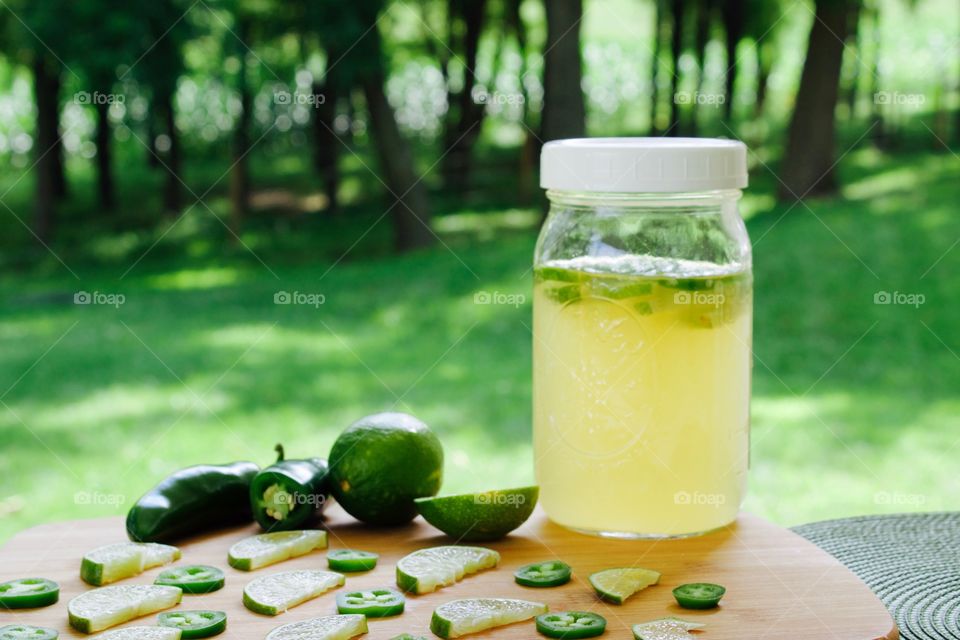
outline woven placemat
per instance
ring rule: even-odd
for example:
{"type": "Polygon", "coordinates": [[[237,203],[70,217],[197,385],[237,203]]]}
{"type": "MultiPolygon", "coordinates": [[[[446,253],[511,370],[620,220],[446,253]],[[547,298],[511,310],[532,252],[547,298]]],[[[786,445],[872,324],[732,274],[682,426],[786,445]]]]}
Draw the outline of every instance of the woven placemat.
{"type": "Polygon", "coordinates": [[[960,513],[929,513],[901,515],[860,517],[826,521],[799,526],[792,529],[828,552],[853,571],[879,596],[894,617],[904,640],[960,640],[960,513]]]}

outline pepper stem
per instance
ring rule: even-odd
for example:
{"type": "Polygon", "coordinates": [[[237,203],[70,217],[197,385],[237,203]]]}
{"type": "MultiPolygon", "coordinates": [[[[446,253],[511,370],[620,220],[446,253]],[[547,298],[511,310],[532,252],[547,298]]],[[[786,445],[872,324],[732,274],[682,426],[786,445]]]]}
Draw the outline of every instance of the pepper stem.
{"type": "Polygon", "coordinates": [[[282,444],[278,443],[275,447],[275,451],[277,452],[278,456],[277,462],[283,462],[285,454],[284,453],[284,449],[282,444]]]}

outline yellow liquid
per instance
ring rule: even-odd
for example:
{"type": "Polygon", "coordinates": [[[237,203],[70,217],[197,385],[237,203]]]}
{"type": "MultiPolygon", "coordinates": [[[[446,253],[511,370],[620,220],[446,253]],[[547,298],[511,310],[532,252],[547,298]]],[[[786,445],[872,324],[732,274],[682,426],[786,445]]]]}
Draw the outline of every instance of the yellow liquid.
{"type": "Polygon", "coordinates": [[[752,281],[749,272],[724,273],[715,265],[672,263],[666,275],[636,276],[594,272],[599,270],[664,273],[664,264],[635,264],[616,264],[619,259],[559,261],[537,268],[534,292],[534,449],[541,502],[550,518],[566,527],[599,534],[632,537],[663,537],[691,535],[714,529],[734,521],[744,493],[749,454],[749,403],[751,363],[752,281]]]}

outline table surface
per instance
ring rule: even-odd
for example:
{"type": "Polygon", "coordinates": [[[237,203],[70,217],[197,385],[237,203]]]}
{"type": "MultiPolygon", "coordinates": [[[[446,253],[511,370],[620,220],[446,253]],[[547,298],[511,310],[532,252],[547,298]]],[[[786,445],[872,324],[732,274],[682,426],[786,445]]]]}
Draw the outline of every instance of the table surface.
{"type": "MultiPolygon", "coordinates": [[[[664,541],[630,541],[601,539],[576,534],[549,522],[539,509],[524,526],[505,539],[484,545],[501,552],[500,566],[428,595],[409,596],[405,615],[370,622],[369,640],[385,640],[402,632],[432,637],[428,629],[430,615],[437,605],[457,598],[489,596],[520,598],[548,603],[551,609],[596,611],[608,620],[607,638],[631,639],[630,625],[670,615],[707,623],[702,640],[761,638],[871,640],[897,638],[896,627],[884,606],[859,578],[828,554],[797,534],[745,513],[734,525],[698,538],[664,541]],[[586,580],[591,572],[618,566],[641,566],[661,571],[662,581],[618,606],[598,601],[586,580]],[[574,580],[555,589],[528,589],[513,583],[512,572],[523,563],[561,558],[574,568],[574,580]],[[718,609],[702,612],[681,610],[672,599],[671,588],[686,582],[715,582],[727,586],[727,595],[718,609]]],[[[81,555],[97,546],[126,539],[121,517],[47,524],[17,534],[0,552],[0,581],[29,576],[44,576],[61,583],[61,602],[45,609],[0,613],[0,624],[21,623],[56,627],[64,638],[83,637],[66,625],[66,601],[91,587],[78,580],[81,555]]],[[[185,596],[180,609],[218,609],[228,612],[230,625],[222,638],[260,638],[277,625],[335,613],[334,593],[328,593],[276,617],[260,616],[242,608],[241,590],[250,579],[273,572],[301,568],[327,568],[323,551],[247,573],[226,566],[226,552],[234,542],[257,531],[252,526],[224,531],[183,543],[181,564],[211,564],[225,569],[227,587],[208,596],[185,596]]],[[[372,572],[347,576],[347,588],[393,586],[395,561],[412,550],[452,542],[419,519],[407,526],[387,529],[367,527],[349,518],[335,504],[326,519],[331,548],[356,548],[380,552],[380,565],[372,572]]],[[[538,637],[530,621],[470,636],[501,639],[538,637]]],[[[150,583],[161,569],[154,569],[122,583],[150,583]]],[[[123,626],[156,623],[153,615],[123,626]]]]}

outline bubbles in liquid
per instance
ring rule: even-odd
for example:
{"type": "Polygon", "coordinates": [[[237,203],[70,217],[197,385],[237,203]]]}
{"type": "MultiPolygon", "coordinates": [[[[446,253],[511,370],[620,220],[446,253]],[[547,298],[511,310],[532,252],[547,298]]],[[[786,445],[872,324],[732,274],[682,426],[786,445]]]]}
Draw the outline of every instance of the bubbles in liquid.
{"type": "Polygon", "coordinates": [[[714,277],[738,274],[749,269],[749,265],[739,263],[719,264],[715,263],[649,255],[621,255],[617,256],[585,256],[569,259],[552,260],[546,263],[547,266],[591,273],[640,276],[658,276],[674,278],[714,277]]]}

